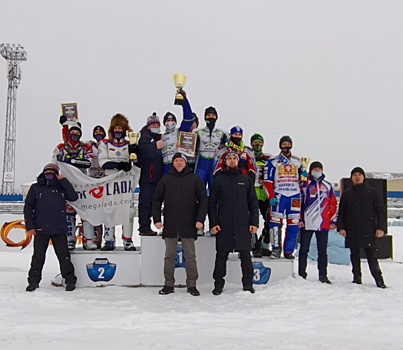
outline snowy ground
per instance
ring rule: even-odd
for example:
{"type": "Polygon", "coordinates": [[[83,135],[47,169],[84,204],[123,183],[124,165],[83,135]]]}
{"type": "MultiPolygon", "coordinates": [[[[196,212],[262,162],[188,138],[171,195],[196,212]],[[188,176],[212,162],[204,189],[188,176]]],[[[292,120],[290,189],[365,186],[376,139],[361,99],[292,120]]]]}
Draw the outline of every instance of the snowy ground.
{"type": "MultiPolygon", "coordinates": [[[[186,289],[177,289],[174,295],[160,296],[157,288],[128,288],[122,287],[82,288],[70,293],[50,285],[50,281],[58,272],[58,263],[51,247],[49,251],[40,288],[32,293],[25,292],[27,273],[32,252],[32,244],[23,250],[5,247],[0,241],[0,349],[89,349],[93,347],[97,350],[110,349],[325,349],[403,349],[403,278],[403,227],[390,227],[389,233],[394,236],[394,260],[381,260],[381,266],[388,289],[383,290],[376,288],[365,261],[363,261],[363,286],[351,284],[351,266],[328,265],[329,277],[334,283],[330,286],[317,282],[316,262],[309,261],[307,280],[290,277],[284,280],[264,286],[257,286],[255,295],[240,291],[241,285],[226,285],[225,292],[219,297],[211,295],[212,285],[199,285],[201,297],[193,297],[186,293],[186,289]]],[[[15,215],[0,215],[0,223],[21,218],[15,215]]]]}

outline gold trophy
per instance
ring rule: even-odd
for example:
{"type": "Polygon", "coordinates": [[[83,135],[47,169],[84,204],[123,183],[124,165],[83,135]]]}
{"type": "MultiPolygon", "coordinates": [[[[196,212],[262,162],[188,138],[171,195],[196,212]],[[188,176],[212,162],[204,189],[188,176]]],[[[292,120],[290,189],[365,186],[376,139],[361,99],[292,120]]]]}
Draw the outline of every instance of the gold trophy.
{"type": "Polygon", "coordinates": [[[182,89],[185,84],[186,80],[187,82],[187,77],[185,74],[181,73],[178,73],[173,75],[174,84],[178,90],[176,95],[174,104],[177,105],[183,105],[184,101],[184,98],[181,93],[182,89]]]}
{"type": "MultiPolygon", "coordinates": [[[[140,137],[140,133],[136,132],[127,132],[127,137],[128,135],[130,145],[137,145],[140,137]]],[[[130,153],[130,160],[135,161],[137,160],[137,155],[134,153],[130,153]]]]}
{"type": "MultiPolygon", "coordinates": [[[[300,159],[302,171],[305,172],[308,166],[311,161],[311,159],[307,157],[301,157],[300,159]]],[[[301,175],[301,180],[302,182],[306,182],[307,181],[307,177],[303,175],[301,175]]]]}

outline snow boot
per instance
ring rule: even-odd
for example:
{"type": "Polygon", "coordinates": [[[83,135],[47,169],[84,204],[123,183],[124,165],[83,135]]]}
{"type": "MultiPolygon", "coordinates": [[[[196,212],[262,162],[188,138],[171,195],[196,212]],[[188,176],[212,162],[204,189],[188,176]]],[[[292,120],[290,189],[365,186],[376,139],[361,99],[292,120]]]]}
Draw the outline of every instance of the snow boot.
{"type": "Polygon", "coordinates": [[[187,292],[193,296],[200,296],[200,293],[196,287],[188,287],[187,290],[187,292]]]}
{"type": "Polygon", "coordinates": [[[38,287],[39,289],[39,284],[34,282],[32,283],[28,283],[30,284],[26,287],[26,291],[28,292],[31,292],[37,289],[38,287]]]}
{"type": "Polygon", "coordinates": [[[66,291],[74,291],[75,289],[75,283],[69,283],[71,284],[67,284],[65,288],[66,291]]]}
{"type": "Polygon", "coordinates": [[[291,253],[284,253],[284,258],[291,260],[294,260],[295,258],[295,256],[291,253]]]}
{"type": "Polygon", "coordinates": [[[332,283],[328,278],[327,276],[319,276],[319,280],[321,283],[332,284],[332,283]]]}
{"type": "Polygon", "coordinates": [[[255,293],[255,288],[254,290],[253,286],[244,286],[243,289],[243,291],[248,291],[253,294],[255,293]]]}
{"type": "Polygon", "coordinates": [[[376,280],[376,286],[379,288],[383,289],[387,288],[387,287],[384,282],[382,276],[381,278],[376,280]]]}
{"type": "Polygon", "coordinates": [[[164,286],[158,293],[161,295],[167,295],[173,293],[174,293],[174,287],[164,286]]]}
{"type": "Polygon", "coordinates": [[[213,291],[212,290],[212,294],[217,296],[221,294],[222,294],[223,290],[223,288],[219,287],[215,287],[213,291]]]}

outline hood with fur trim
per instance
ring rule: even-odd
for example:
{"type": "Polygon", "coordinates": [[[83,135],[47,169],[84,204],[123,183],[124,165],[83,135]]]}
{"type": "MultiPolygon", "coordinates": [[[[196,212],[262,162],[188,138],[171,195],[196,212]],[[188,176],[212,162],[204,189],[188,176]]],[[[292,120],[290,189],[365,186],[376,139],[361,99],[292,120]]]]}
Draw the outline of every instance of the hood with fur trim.
{"type": "Polygon", "coordinates": [[[114,139],[113,135],[113,131],[115,126],[121,126],[123,129],[124,138],[126,135],[126,131],[131,132],[132,130],[129,125],[129,121],[128,120],[124,115],[120,114],[116,114],[116,115],[112,117],[109,129],[108,130],[108,136],[110,140],[113,140],[114,139]]]}

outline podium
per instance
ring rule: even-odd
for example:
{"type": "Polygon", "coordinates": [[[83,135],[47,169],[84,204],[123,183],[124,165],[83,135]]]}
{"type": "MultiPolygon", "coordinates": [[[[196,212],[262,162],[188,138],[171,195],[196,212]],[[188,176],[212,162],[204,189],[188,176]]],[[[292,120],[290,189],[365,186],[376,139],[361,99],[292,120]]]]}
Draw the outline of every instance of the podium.
{"type": "MultiPolygon", "coordinates": [[[[124,251],[122,247],[112,251],[86,251],[78,248],[71,253],[71,260],[75,267],[77,279],[76,287],[88,287],[114,285],[123,286],[163,286],[164,282],[163,270],[165,250],[165,243],[161,236],[142,236],[141,241],[141,250],[138,246],[136,251],[124,251]]],[[[261,258],[252,258],[254,269],[254,284],[268,284],[294,275],[294,260],[261,258]]],[[[199,277],[196,284],[203,284],[207,283],[213,285],[213,274],[215,259],[215,236],[201,236],[195,241],[196,255],[199,277]]],[[[231,253],[227,262],[227,273],[225,280],[229,283],[241,284],[241,273],[240,260],[237,253],[231,253]]],[[[178,242],[175,275],[175,286],[186,286],[185,260],[180,242],[178,242]]]]}

